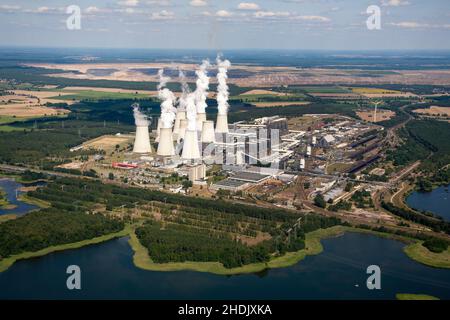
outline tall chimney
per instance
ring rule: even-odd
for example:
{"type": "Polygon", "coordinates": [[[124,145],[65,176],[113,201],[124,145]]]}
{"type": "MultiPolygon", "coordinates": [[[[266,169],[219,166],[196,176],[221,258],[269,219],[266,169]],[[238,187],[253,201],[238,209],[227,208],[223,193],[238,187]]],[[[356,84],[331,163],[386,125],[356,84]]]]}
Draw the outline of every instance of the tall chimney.
{"type": "Polygon", "coordinates": [[[227,133],[229,132],[228,125],[227,114],[222,114],[218,113],[217,118],[216,129],[216,133],[227,133]]]}
{"type": "Polygon", "coordinates": [[[151,148],[149,135],[148,126],[137,126],[136,129],[136,133],[134,145],[133,150],[134,153],[140,153],[144,154],[152,152],[151,148]]]}
{"type": "Polygon", "coordinates": [[[197,131],[195,130],[186,130],[184,139],[182,155],[182,159],[189,160],[201,159],[200,158],[200,153],[198,141],[197,131]]]}
{"type": "Polygon", "coordinates": [[[173,143],[172,132],[172,128],[160,128],[160,137],[158,146],[157,155],[162,156],[173,156],[175,153],[173,143]]]}

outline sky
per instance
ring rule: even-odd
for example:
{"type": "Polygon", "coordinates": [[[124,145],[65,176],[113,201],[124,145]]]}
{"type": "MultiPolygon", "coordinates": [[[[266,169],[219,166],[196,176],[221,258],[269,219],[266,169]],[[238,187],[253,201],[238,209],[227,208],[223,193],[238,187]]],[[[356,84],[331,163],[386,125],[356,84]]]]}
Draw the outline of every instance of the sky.
{"type": "Polygon", "coordinates": [[[239,49],[257,49],[384,50],[450,49],[450,0],[243,0],[95,0],[0,0],[0,46],[82,47],[152,48],[175,49],[207,49],[216,50],[239,49]],[[366,9],[372,5],[378,6],[380,10],[381,29],[369,30],[366,23],[369,16],[366,9]],[[80,29],[68,29],[66,20],[71,16],[66,11],[70,5],[78,6],[80,10],[80,29]]]}

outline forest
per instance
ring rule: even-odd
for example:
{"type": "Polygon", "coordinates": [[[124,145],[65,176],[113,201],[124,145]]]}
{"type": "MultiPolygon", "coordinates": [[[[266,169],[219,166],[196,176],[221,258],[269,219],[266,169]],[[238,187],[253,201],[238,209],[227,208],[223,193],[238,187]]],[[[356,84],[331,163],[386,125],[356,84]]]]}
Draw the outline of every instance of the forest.
{"type": "Polygon", "coordinates": [[[51,246],[72,243],[120,231],[124,228],[124,223],[119,221],[113,220],[98,214],[88,214],[81,212],[69,212],[52,207],[35,212],[29,213],[21,217],[0,224],[0,260],[11,255],[18,254],[24,252],[34,252],[51,246]]]}
{"type": "Polygon", "coordinates": [[[133,212],[136,208],[143,214],[142,218],[148,222],[136,230],[139,239],[148,249],[152,258],[157,262],[178,261],[220,261],[230,268],[251,262],[266,261],[273,252],[281,253],[300,250],[304,245],[304,236],[307,232],[340,224],[340,219],[320,216],[312,213],[304,215],[282,209],[262,208],[249,205],[236,204],[221,200],[211,200],[136,188],[126,188],[97,181],[68,178],[57,178],[48,183],[46,187],[39,188],[35,191],[30,191],[28,195],[51,203],[53,209],[72,213],[101,211],[103,215],[108,216],[123,212],[133,212]],[[255,245],[244,243],[242,239],[254,239],[263,233],[267,236],[255,245]],[[302,222],[295,228],[289,231],[300,217],[302,222]],[[159,216],[158,221],[154,219],[152,212],[157,212],[159,216]],[[123,206],[124,210],[118,209],[123,206]]]}

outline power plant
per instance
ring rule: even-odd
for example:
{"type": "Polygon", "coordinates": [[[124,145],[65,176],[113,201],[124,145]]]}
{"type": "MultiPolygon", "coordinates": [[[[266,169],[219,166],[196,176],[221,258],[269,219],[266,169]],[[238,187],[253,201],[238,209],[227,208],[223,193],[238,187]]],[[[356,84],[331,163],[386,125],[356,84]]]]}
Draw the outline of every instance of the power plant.
{"type": "Polygon", "coordinates": [[[133,153],[144,154],[148,154],[152,152],[150,143],[149,132],[149,122],[146,116],[139,111],[139,104],[132,104],[135,121],[136,127],[136,133],[134,145],[133,149],[133,153]]]}

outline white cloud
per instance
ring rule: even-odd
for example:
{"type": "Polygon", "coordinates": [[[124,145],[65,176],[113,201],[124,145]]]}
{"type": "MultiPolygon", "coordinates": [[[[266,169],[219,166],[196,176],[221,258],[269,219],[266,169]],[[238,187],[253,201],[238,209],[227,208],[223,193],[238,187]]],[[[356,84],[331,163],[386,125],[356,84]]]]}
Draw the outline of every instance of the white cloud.
{"type": "Polygon", "coordinates": [[[215,15],[218,17],[231,17],[232,15],[232,13],[225,10],[221,10],[217,11],[215,15]]]}
{"type": "Polygon", "coordinates": [[[174,12],[163,10],[162,11],[154,13],[152,13],[150,18],[153,20],[169,20],[174,18],[175,16],[174,12]]]}
{"type": "Polygon", "coordinates": [[[39,7],[36,11],[39,13],[44,13],[50,11],[50,8],[45,6],[41,6],[43,7],[39,7]]]}
{"type": "Polygon", "coordinates": [[[147,4],[151,5],[164,6],[168,6],[170,5],[170,1],[168,0],[150,0],[146,2],[147,4]]]}
{"type": "Polygon", "coordinates": [[[306,16],[298,16],[294,17],[294,19],[301,20],[312,21],[325,22],[329,22],[330,20],[329,18],[321,16],[308,15],[306,16]]]}
{"type": "Polygon", "coordinates": [[[92,14],[99,13],[101,11],[98,7],[94,6],[89,6],[91,7],[86,8],[85,11],[88,14],[92,14]]]}
{"type": "Polygon", "coordinates": [[[241,3],[239,3],[238,8],[240,10],[258,10],[260,9],[259,5],[255,3],[243,2],[241,3]]]}
{"type": "Polygon", "coordinates": [[[119,1],[118,4],[122,6],[132,7],[136,7],[139,3],[139,0],[121,0],[123,1],[119,1]]]}
{"type": "Polygon", "coordinates": [[[206,6],[207,5],[207,1],[203,0],[192,0],[191,2],[190,0],[190,5],[196,7],[206,6]]]}
{"type": "Polygon", "coordinates": [[[254,16],[257,18],[275,17],[286,17],[290,16],[290,13],[288,12],[282,12],[264,11],[258,11],[254,13],[254,16]]]}
{"type": "Polygon", "coordinates": [[[402,21],[404,22],[392,23],[387,24],[389,25],[401,28],[414,29],[423,29],[427,28],[442,29],[448,29],[450,28],[450,24],[435,24],[423,23],[411,21],[402,21]]]}
{"type": "Polygon", "coordinates": [[[408,5],[410,4],[410,2],[405,0],[382,0],[382,6],[392,6],[394,7],[408,5]]]}
{"type": "Polygon", "coordinates": [[[0,9],[2,10],[9,11],[13,11],[21,9],[21,7],[16,5],[10,5],[6,4],[4,5],[0,5],[0,9]]]}

